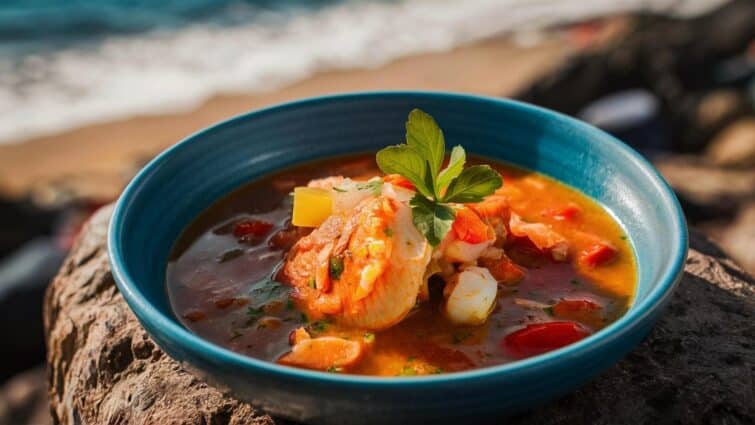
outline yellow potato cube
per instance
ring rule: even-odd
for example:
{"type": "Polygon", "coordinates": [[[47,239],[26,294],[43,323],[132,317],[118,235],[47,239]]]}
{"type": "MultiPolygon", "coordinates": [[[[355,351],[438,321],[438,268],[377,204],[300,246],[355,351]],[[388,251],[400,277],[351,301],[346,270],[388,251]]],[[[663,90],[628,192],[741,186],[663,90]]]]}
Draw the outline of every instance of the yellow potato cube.
{"type": "Polygon", "coordinates": [[[294,194],[292,224],[296,226],[307,227],[317,227],[328,217],[332,214],[333,203],[331,194],[329,190],[319,188],[301,187],[295,187],[294,194]]]}

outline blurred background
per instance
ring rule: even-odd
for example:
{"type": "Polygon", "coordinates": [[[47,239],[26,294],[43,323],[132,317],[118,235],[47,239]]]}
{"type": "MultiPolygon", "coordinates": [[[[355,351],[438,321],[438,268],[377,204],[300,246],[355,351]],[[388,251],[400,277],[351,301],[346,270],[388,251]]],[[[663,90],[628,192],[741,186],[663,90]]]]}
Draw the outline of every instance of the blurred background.
{"type": "Polygon", "coordinates": [[[158,2],[134,0],[5,0],[0,3],[0,336],[0,424],[48,424],[41,311],[43,292],[70,249],[83,222],[97,208],[114,200],[135,172],[155,154],[193,132],[216,121],[263,106],[307,96],[361,90],[398,89],[446,90],[522,99],[570,114],[611,132],[646,155],[673,186],[683,204],[690,225],[706,233],[751,274],[755,269],[755,0],[385,0],[174,0],[158,2]]]}

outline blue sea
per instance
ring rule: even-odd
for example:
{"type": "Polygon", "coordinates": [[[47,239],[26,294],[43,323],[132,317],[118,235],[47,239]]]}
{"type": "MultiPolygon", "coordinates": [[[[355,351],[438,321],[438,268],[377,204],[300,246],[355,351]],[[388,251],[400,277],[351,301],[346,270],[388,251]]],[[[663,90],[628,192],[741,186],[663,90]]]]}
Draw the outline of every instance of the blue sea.
{"type": "Polygon", "coordinates": [[[500,33],[522,31],[624,11],[651,10],[686,15],[699,13],[719,4],[724,0],[497,0],[392,0],[374,1],[340,0],[5,0],[0,3],[0,143],[18,141],[87,124],[142,114],[190,109],[215,94],[271,90],[323,70],[374,67],[403,56],[432,51],[440,51],[500,33]]]}

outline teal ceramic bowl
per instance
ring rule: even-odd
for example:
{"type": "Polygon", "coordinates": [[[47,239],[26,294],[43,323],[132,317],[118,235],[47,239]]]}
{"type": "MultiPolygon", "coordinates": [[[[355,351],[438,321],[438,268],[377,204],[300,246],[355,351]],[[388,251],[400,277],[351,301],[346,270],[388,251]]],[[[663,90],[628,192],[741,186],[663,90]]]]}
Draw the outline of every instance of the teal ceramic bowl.
{"type": "Polygon", "coordinates": [[[158,345],[181,364],[216,387],[279,416],[310,423],[381,424],[414,423],[475,423],[519,412],[570,392],[619,360],[647,335],[667,302],[681,274],[687,250],[687,229],[676,197],[653,167],[634,151],[602,131],[557,113],[514,101],[458,94],[418,92],[375,92],[314,98],[280,105],[238,116],[192,135],[158,156],[135,177],[117,203],[109,231],[109,254],[114,277],[129,306],[158,345]],[[240,355],[204,340],[183,327],[172,313],[165,290],[166,261],[172,245],[184,227],[213,202],[244,183],[284,167],[318,158],[377,149],[403,141],[405,119],[411,108],[421,108],[437,118],[449,143],[463,144],[467,151],[496,160],[508,161],[551,176],[578,189],[597,200],[615,217],[631,240],[637,260],[639,281],[636,298],[627,314],[608,327],[575,344],[535,357],[504,365],[465,372],[421,377],[381,378],[316,372],[281,366],[240,355]]]}

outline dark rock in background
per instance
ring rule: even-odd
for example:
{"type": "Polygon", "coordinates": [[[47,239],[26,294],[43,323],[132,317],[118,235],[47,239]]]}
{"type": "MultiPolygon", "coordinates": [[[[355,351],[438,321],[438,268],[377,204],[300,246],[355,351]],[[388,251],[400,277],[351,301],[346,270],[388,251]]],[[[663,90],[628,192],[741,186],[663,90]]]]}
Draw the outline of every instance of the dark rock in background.
{"type": "Polygon", "coordinates": [[[4,384],[0,389],[0,425],[45,425],[52,424],[52,418],[49,413],[49,407],[47,395],[47,387],[45,379],[45,367],[41,366],[18,375],[4,384]]]}
{"type": "Polygon", "coordinates": [[[661,113],[669,125],[673,150],[685,152],[700,150],[713,134],[741,115],[752,111],[752,106],[737,96],[725,100],[726,105],[718,106],[722,111],[709,112],[711,91],[745,86],[755,73],[755,64],[741,57],[755,37],[755,3],[751,0],[736,0],[707,15],[692,19],[677,19],[663,16],[643,15],[636,17],[633,32],[606,48],[576,56],[564,67],[521,93],[517,98],[573,115],[577,114],[596,99],[625,90],[643,88],[656,95],[661,104],[661,113]],[[701,112],[705,120],[697,119],[701,112]]]}

